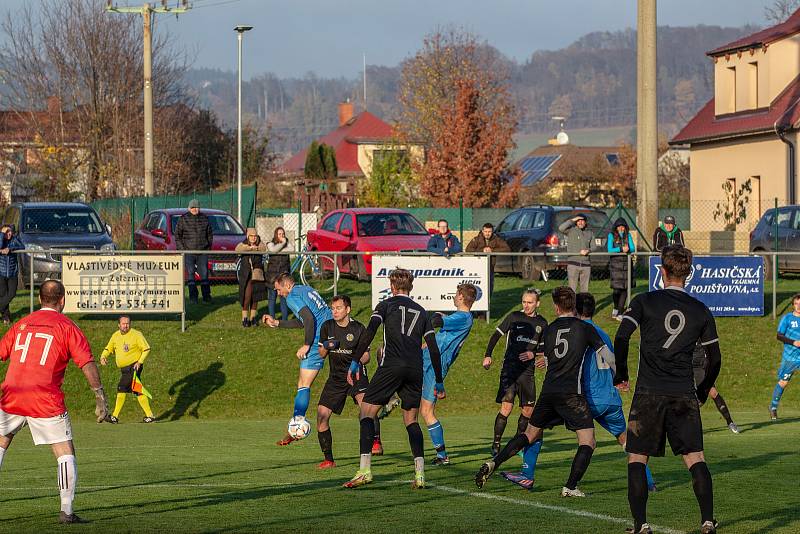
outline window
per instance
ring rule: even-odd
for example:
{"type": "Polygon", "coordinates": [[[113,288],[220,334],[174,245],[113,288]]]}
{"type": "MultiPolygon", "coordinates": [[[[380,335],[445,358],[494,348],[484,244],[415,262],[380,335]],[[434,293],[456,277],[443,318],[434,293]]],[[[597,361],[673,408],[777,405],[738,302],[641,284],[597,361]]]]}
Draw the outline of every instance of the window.
{"type": "Polygon", "coordinates": [[[728,67],[726,70],[726,83],[728,91],[727,97],[729,104],[725,112],[732,113],[737,111],[737,104],[736,100],[737,96],[736,85],[736,67],[728,67]]]}
{"type": "Polygon", "coordinates": [[[516,211],[508,215],[500,224],[497,229],[498,232],[507,232],[512,230],[516,221],[519,217],[522,212],[520,211],[516,211]]]}
{"type": "Polygon", "coordinates": [[[161,214],[158,220],[157,228],[161,230],[166,233],[167,229],[167,220],[166,215],[162,214],[161,214]]]}
{"type": "Polygon", "coordinates": [[[791,208],[782,208],[778,210],[777,226],[780,228],[789,228],[792,217],[794,210],[791,208]]]}
{"type": "Polygon", "coordinates": [[[328,231],[335,232],[338,223],[342,216],[342,213],[334,213],[327,217],[322,224],[321,229],[328,231]]]}
{"type": "Polygon", "coordinates": [[[158,222],[160,214],[156,212],[152,212],[147,216],[143,225],[143,229],[150,231],[154,229],[158,226],[158,222]]]}
{"type": "Polygon", "coordinates": [[[66,233],[70,234],[91,233],[104,233],[105,229],[94,212],[86,210],[68,210],[34,209],[24,211],[22,231],[29,233],[66,233]]]}
{"type": "Polygon", "coordinates": [[[546,220],[546,214],[542,211],[536,211],[534,217],[533,228],[535,229],[544,228],[546,220]]]}
{"type": "Polygon", "coordinates": [[[373,167],[385,165],[391,165],[396,167],[397,172],[401,172],[407,169],[410,165],[409,155],[407,150],[376,149],[372,151],[373,167]]]}
{"type": "MultiPolygon", "coordinates": [[[[232,216],[225,214],[209,214],[208,217],[214,236],[223,235],[239,235],[244,236],[245,232],[241,226],[232,216]]],[[[171,218],[172,233],[174,234],[177,223],[181,216],[173,215],[171,218]]]]}
{"type": "Polygon", "coordinates": [[[531,228],[533,220],[533,212],[529,210],[525,210],[522,214],[517,220],[514,226],[514,231],[521,230],[526,230],[531,228]]]}
{"type": "Polygon", "coordinates": [[[350,230],[352,236],[352,231],[353,227],[352,222],[352,216],[349,214],[345,214],[342,220],[339,230],[339,234],[344,234],[344,230],[350,230]]]}
{"type": "Polygon", "coordinates": [[[758,62],[750,62],[748,69],[748,109],[754,109],[758,108],[758,62]]]}
{"type": "Polygon", "coordinates": [[[411,215],[407,213],[371,213],[357,216],[358,234],[362,236],[401,235],[428,235],[427,231],[421,223],[411,215]]]}

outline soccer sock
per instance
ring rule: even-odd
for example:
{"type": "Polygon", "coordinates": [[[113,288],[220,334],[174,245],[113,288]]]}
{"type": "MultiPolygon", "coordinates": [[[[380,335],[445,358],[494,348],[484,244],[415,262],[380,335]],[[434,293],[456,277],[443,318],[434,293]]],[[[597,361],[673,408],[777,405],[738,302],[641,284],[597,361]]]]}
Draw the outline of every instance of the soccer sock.
{"type": "Polygon", "coordinates": [[[409,439],[409,442],[413,456],[416,458],[424,457],[424,444],[422,431],[418,423],[415,422],[406,426],[409,439]]]}
{"type": "Polygon", "coordinates": [[[375,426],[374,435],[374,441],[380,442],[381,440],[381,432],[380,421],[376,416],[374,419],[374,428],[375,426]]]}
{"type": "Polygon", "coordinates": [[[719,393],[716,398],[713,399],[718,410],[724,418],[729,426],[733,421],[730,412],[728,409],[723,397],[719,393]]]}
{"type": "Polygon", "coordinates": [[[543,439],[538,439],[532,444],[524,448],[522,471],[523,475],[532,481],[535,477],[535,470],[539,454],[543,443],[543,439]]]}
{"type": "Polygon", "coordinates": [[[433,446],[437,452],[437,456],[443,458],[447,456],[443,430],[441,423],[437,420],[435,423],[427,427],[433,446]]]}
{"type": "Polygon", "coordinates": [[[646,477],[646,464],[639,462],[628,463],[628,499],[631,511],[634,521],[634,532],[638,532],[643,524],[646,523],[646,512],[648,496],[648,491],[646,477]]]}
{"type": "Polygon", "coordinates": [[[701,512],[701,522],[713,521],[713,487],[711,474],[705,462],[697,462],[690,469],[693,483],[693,487],[701,512]]]}
{"type": "Polygon", "coordinates": [[[332,435],[329,427],[326,431],[317,432],[319,442],[321,450],[324,456],[325,460],[330,461],[334,461],[332,453],[332,435]]]}
{"type": "Polygon", "coordinates": [[[115,407],[112,414],[114,417],[118,417],[120,413],[122,408],[125,403],[127,395],[124,393],[117,393],[115,407]]]}
{"type": "Polygon", "coordinates": [[[58,486],[60,491],[61,507],[61,511],[68,515],[73,514],[73,502],[75,494],[75,487],[77,480],[77,469],[76,460],[74,455],[64,455],[57,458],[58,466],[58,486]]]}
{"type": "Polygon", "coordinates": [[[517,433],[524,433],[527,428],[529,422],[529,418],[521,414],[520,413],[518,420],[518,426],[517,433]]]}
{"type": "Polygon", "coordinates": [[[2,466],[4,455],[6,451],[7,450],[1,447],[0,448],[0,467],[2,466]]]}
{"type": "Polygon", "coordinates": [[[371,468],[371,453],[374,436],[374,418],[361,418],[360,423],[360,471],[369,471],[371,468]]]}
{"type": "Polygon", "coordinates": [[[593,453],[593,448],[587,445],[580,445],[577,450],[573,460],[571,471],[565,486],[569,489],[576,489],[579,481],[581,480],[587,469],[591,460],[593,453]]]}
{"type": "Polygon", "coordinates": [[[415,457],[414,460],[415,469],[415,473],[423,473],[424,475],[424,457],[415,457]]]}
{"type": "Polygon", "coordinates": [[[305,416],[310,402],[310,387],[302,387],[297,389],[296,395],[294,399],[294,404],[293,417],[300,416],[305,416]]]}
{"type": "Polygon", "coordinates": [[[502,437],[506,427],[507,421],[507,416],[504,416],[502,413],[498,413],[495,420],[494,427],[494,439],[493,443],[496,447],[500,444],[502,437]]]}
{"type": "Polygon", "coordinates": [[[153,417],[153,413],[149,403],[148,397],[144,395],[138,395],[137,400],[143,411],[146,417],[153,417]]]}
{"type": "Polygon", "coordinates": [[[527,436],[524,434],[518,434],[509,441],[506,445],[495,457],[493,461],[495,462],[495,469],[499,467],[503,463],[515,455],[526,446],[529,444],[527,436]]]}
{"type": "Polygon", "coordinates": [[[646,479],[648,487],[648,489],[655,486],[655,481],[651,471],[649,467],[649,465],[645,464],[645,469],[646,479]]]}
{"type": "Polygon", "coordinates": [[[771,408],[777,409],[779,403],[781,398],[784,391],[784,388],[778,383],[774,388],[772,400],[771,404],[771,408]]]}

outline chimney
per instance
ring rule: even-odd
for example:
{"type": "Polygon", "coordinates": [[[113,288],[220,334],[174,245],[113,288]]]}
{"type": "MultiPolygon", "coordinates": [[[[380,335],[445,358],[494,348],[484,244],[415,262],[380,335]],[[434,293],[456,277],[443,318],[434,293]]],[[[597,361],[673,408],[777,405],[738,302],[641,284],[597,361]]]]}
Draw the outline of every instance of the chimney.
{"type": "Polygon", "coordinates": [[[341,102],[338,106],[339,122],[339,127],[343,126],[353,118],[354,107],[349,98],[345,102],[341,102]]]}
{"type": "Polygon", "coordinates": [[[54,115],[60,114],[62,108],[61,99],[56,96],[51,96],[46,99],[47,106],[47,110],[49,114],[54,115]]]}

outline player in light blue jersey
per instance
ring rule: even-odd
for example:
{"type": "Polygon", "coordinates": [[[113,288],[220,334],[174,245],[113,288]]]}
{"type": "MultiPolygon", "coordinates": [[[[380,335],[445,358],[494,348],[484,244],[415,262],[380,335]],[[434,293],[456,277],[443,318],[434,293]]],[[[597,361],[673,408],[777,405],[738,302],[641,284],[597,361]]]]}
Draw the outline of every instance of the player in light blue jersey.
{"type": "Polygon", "coordinates": [[[800,370],[800,293],[794,295],[792,299],[793,311],[782,318],[777,331],[777,339],[783,343],[783,351],[781,364],[777,376],[778,381],[774,389],[770,409],[771,420],[777,420],[777,409],[784,390],[791,379],[794,372],[800,370]]]}
{"type": "MultiPolygon", "coordinates": [[[[622,400],[618,390],[613,384],[615,369],[615,363],[613,359],[613,343],[607,333],[592,321],[596,306],[595,298],[589,293],[579,293],[576,297],[576,309],[580,318],[593,326],[609,350],[610,359],[605,358],[592,349],[587,350],[584,359],[581,382],[582,392],[586,399],[593,419],[616,438],[624,450],[626,443],[626,423],[622,407],[622,400]]],[[[503,477],[527,490],[533,487],[536,464],[543,440],[538,440],[525,449],[523,455],[523,468],[521,473],[503,472],[503,477]]],[[[656,486],[648,466],[646,470],[648,489],[655,492],[656,486]]],[[[543,366],[537,361],[537,366],[543,366]]]]}
{"type": "MultiPolygon", "coordinates": [[[[322,297],[311,287],[300,285],[296,285],[290,273],[282,273],[275,278],[274,285],[276,291],[281,298],[286,300],[289,307],[294,314],[295,319],[278,321],[269,315],[262,316],[262,322],[273,328],[277,327],[286,328],[303,328],[305,332],[303,345],[297,350],[296,355],[300,362],[300,367],[297,390],[294,400],[293,416],[305,416],[310,402],[310,390],[311,386],[324,365],[324,360],[318,352],[319,334],[323,323],[332,318],[332,312],[322,297]]],[[[294,439],[288,434],[276,444],[283,446],[290,444],[294,439]]]]}
{"type": "MultiPolygon", "coordinates": [[[[477,288],[471,284],[460,284],[454,298],[454,303],[458,311],[449,315],[437,314],[431,319],[432,326],[440,328],[436,336],[436,341],[441,354],[442,378],[446,377],[448,370],[455,361],[465,340],[470,332],[473,323],[473,319],[470,311],[472,306],[477,299],[477,288]]],[[[424,376],[420,412],[426,423],[433,444],[438,454],[433,461],[433,465],[449,465],[449,459],[446,450],[442,425],[435,414],[436,397],[434,387],[436,382],[435,375],[428,351],[426,347],[423,352],[423,368],[424,376]]]]}

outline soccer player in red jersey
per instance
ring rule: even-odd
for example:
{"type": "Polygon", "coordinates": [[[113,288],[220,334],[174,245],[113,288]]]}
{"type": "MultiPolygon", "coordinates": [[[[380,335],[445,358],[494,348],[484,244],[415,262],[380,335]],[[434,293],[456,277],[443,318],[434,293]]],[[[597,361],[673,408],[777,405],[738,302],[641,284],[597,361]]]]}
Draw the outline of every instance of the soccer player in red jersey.
{"type": "Polygon", "coordinates": [[[27,424],[36,445],[50,444],[57,461],[61,508],[59,519],[60,523],[77,523],[86,522],[72,512],[77,474],[70,420],[61,388],[68,362],[72,360],[83,372],[96,397],[95,415],[99,424],[108,418],[108,406],[98,370],[91,353],[88,341],[78,326],[61,313],[64,307],[65,290],[60,281],[50,280],[41,285],[39,297],[41,309],[27,316],[12,326],[0,341],[0,361],[10,360],[4,383],[0,387],[0,464],[15,434],[27,424]]]}

